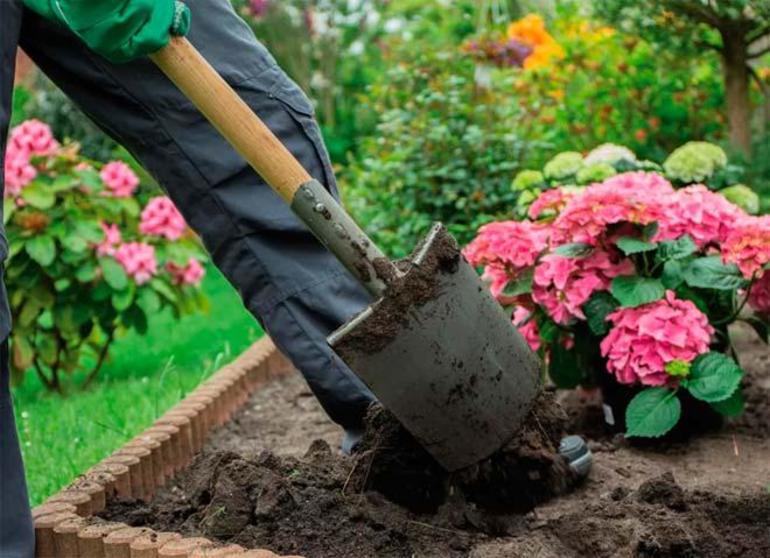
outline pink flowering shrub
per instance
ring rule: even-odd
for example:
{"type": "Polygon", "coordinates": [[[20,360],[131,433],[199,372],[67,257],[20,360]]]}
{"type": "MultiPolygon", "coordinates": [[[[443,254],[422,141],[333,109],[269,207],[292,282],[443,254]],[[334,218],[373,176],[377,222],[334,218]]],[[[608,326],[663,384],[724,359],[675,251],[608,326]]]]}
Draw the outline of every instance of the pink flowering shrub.
{"type": "Polygon", "coordinates": [[[529,219],[486,224],[463,252],[470,263],[481,268],[494,296],[512,311],[512,321],[532,349],[543,356],[548,373],[556,385],[563,388],[604,384],[609,380],[639,390],[625,411],[628,436],[661,436],[678,422],[682,408],[677,394],[686,392],[728,416],[741,411],[742,401],[739,386],[743,371],[729,354],[729,324],[744,319],[766,338],[770,321],[770,217],[753,217],[718,193],[696,184],[677,189],[658,172],[634,170],[619,173],[580,187],[547,189],[529,205],[529,219]]]}
{"type": "Polygon", "coordinates": [[[206,304],[198,288],[205,271],[202,262],[205,254],[173,204],[166,196],[153,198],[143,207],[136,195],[140,180],[127,164],[117,160],[104,164],[82,159],[74,145],[59,145],[44,122],[27,121],[11,130],[4,165],[6,175],[4,209],[9,247],[6,275],[14,327],[11,340],[12,364],[17,374],[34,368],[49,389],[62,391],[62,374],[78,369],[90,353],[95,364],[87,378],[95,377],[116,334],[125,328],[145,332],[148,316],[167,308],[177,315],[197,310],[206,304]]]}

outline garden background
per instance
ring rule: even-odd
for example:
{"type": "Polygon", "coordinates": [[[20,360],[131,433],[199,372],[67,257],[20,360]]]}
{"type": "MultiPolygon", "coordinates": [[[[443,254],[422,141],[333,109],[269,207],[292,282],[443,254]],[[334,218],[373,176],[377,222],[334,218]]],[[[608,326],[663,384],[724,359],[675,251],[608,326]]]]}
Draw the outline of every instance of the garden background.
{"type": "MultiPolygon", "coordinates": [[[[564,173],[585,184],[603,178],[604,167],[569,168],[575,157],[553,158],[564,151],[585,154],[604,142],[624,146],[650,168],[665,168],[670,179],[701,168],[708,155],[699,145],[675,152],[689,141],[707,141],[722,148],[727,157],[709,177],[709,184],[752,213],[770,210],[770,8],[762,1],[653,0],[643,5],[627,0],[557,1],[373,0],[235,0],[235,6],[285,69],[311,97],[341,183],[344,200],[367,230],[394,256],[404,255],[433,221],[440,220],[465,244],[484,223],[518,216],[539,192],[539,180],[564,173]]],[[[190,232],[153,231],[152,216],[165,211],[160,190],[123,149],[94,128],[49,82],[20,57],[14,101],[14,125],[34,119],[47,124],[67,152],[45,163],[22,189],[6,193],[5,213],[11,244],[8,279],[17,331],[14,338],[15,402],[33,502],[39,502],[141,430],[209,374],[262,334],[257,324],[241,307],[238,297],[206,259],[190,232]],[[101,233],[83,230],[84,246],[63,245],[53,230],[50,245],[35,239],[54,221],[98,223],[107,214],[135,232],[137,244],[152,246],[169,277],[145,283],[126,267],[106,266],[110,243],[98,255],[85,248],[91,234],[95,243],[101,233]],[[81,184],[110,189],[132,186],[110,206],[86,203],[73,188],[81,184]],[[63,279],[92,280],[99,269],[111,290],[86,303],[63,279]],[[104,308],[100,319],[84,328],[83,305],[104,308]],[[192,260],[204,262],[205,276],[180,272],[192,260]],[[124,161],[119,173],[105,175],[104,163],[124,161]],[[55,197],[40,192],[55,183],[55,197]]]]}

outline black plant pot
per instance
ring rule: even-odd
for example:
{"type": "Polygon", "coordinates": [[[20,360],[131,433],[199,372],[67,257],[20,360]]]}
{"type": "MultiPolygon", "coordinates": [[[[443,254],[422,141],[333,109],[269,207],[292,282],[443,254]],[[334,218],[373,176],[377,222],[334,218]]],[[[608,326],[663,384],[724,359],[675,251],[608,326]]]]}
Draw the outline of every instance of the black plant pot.
{"type": "MultiPolygon", "coordinates": [[[[681,404],[682,412],[680,420],[675,427],[664,436],[657,438],[641,438],[633,437],[628,440],[635,445],[646,446],[658,444],[662,442],[683,442],[696,435],[712,431],[721,428],[724,422],[723,417],[708,404],[693,397],[685,390],[681,389],[678,394],[681,404]]],[[[621,433],[626,431],[625,418],[626,408],[632,399],[645,388],[641,386],[629,386],[618,383],[612,374],[604,372],[598,375],[598,382],[602,393],[605,421],[610,430],[621,433]]]]}

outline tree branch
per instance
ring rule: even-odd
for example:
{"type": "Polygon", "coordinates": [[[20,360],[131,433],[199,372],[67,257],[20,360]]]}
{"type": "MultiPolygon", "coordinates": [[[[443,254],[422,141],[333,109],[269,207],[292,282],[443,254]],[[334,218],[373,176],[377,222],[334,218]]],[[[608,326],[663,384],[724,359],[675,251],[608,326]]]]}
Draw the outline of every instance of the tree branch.
{"type": "Polygon", "coordinates": [[[747,40],[750,45],[755,42],[767,35],[770,34],[770,23],[767,26],[761,27],[755,31],[748,34],[747,36],[747,40]]]}
{"type": "Polygon", "coordinates": [[[765,55],[766,54],[770,53],[770,45],[769,45],[765,47],[756,52],[749,52],[748,54],[748,58],[750,59],[754,59],[759,58],[765,55]]]}
{"type": "Polygon", "coordinates": [[[725,22],[718,17],[717,14],[711,11],[686,0],[678,1],[671,1],[671,7],[695,20],[709,25],[716,28],[720,28],[725,22]]]}

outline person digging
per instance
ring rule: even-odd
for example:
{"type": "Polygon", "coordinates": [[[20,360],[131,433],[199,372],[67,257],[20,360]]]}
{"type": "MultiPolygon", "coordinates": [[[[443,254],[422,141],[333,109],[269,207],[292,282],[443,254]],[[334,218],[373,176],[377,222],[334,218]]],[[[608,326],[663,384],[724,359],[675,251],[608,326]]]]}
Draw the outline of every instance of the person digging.
{"type": "MultiPolygon", "coordinates": [[[[309,100],[254,37],[249,27],[235,14],[228,0],[187,0],[186,4],[169,0],[1,0],[0,5],[0,156],[4,155],[9,122],[16,48],[20,47],[101,129],[128,149],[159,182],[203,242],[212,259],[241,296],[244,303],[278,347],[298,369],[330,418],[345,430],[342,451],[349,454],[361,438],[367,410],[378,398],[338,355],[326,338],[346,332],[344,324],[372,304],[372,293],[382,293],[386,280],[378,281],[382,268],[372,254],[379,254],[337,204],[338,192],[332,168],[309,100]],[[278,141],[274,147],[289,163],[298,164],[307,181],[290,192],[302,191],[316,201],[304,214],[272,190],[276,181],[262,178],[269,173],[256,173],[195,106],[216,101],[203,90],[194,104],[174,84],[174,55],[184,59],[184,48],[194,55],[194,46],[222,78],[225,95],[231,87],[243,101],[240,110],[253,111],[278,141]],[[353,249],[367,266],[365,278],[360,266],[339,262],[339,250],[351,252],[352,241],[342,248],[317,241],[313,211],[326,218],[328,207],[362,244],[353,249]],[[188,36],[175,50],[168,50],[175,37],[188,36]]],[[[10,398],[7,339],[11,328],[6,292],[0,289],[1,372],[0,377],[0,557],[28,558],[34,555],[34,535],[10,398]]],[[[576,470],[591,462],[580,439],[566,438],[562,449],[576,470]]],[[[0,259],[8,254],[4,231],[0,231],[0,259]]],[[[344,353],[344,334],[337,349],[344,353]]],[[[400,273],[391,273],[393,285],[400,273]]]]}

